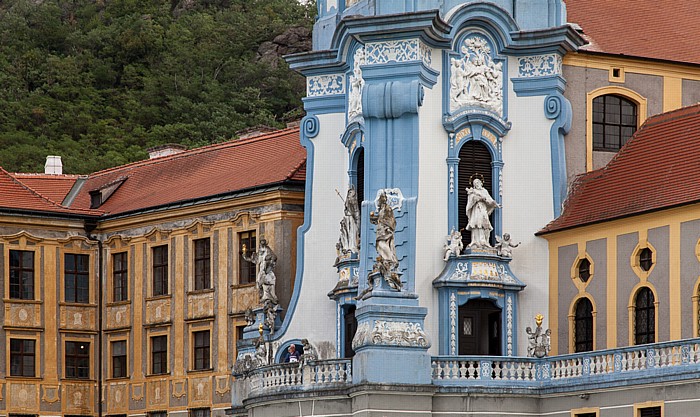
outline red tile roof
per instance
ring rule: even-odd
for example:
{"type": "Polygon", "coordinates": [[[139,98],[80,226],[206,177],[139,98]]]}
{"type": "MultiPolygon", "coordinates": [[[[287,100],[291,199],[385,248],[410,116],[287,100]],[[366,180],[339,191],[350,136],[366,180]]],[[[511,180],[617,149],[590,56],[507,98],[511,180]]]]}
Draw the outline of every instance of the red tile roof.
{"type": "Polygon", "coordinates": [[[28,173],[15,173],[10,174],[29,188],[33,190],[56,203],[61,203],[72,188],[79,176],[77,175],[38,174],[28,173]]]}
{"type": "Polygon", "coordinates": [[[99,208],[109,214],[118,214],[203,198],[297,180],[304,181],[306,153],[299,140],[299,128],[295,127],[246,139],[242,139],[200,148],[168,156],[138,162],[94,173],[89,176],[71,207],[86,209],[90,207],[90,191],[99,189],[122,178],[127,178],[99,208]]]}
{"type": "Polygon", "coordinates": [[[649,118],[607,166],[580,176],[575,180],[561,216],[551,222],[537,234],[542,234],[681,205],[700,202],[700,104],[698,104],[649,118]]]}
{"type": "Polygon", "coordinates": [[[700,10],[698,1],[657,0],[565,0],[567,8],[567,20],[572,23],[576,23],[582,27],[584,36],[592,43],[582,49],[597,52],[682,62],[700,65],[700,48],[697,44],[697,36],[700,32],[700,10]]]}
{"type": "Polygon", "coordinates": [[[22,210],[56,213],[89,215],[90,214],[99,214],[99,211],[89,210],[78,210],[66,208],[37,192],[21,182],[12,175],[0,167],[0,208],[22,210]]]}

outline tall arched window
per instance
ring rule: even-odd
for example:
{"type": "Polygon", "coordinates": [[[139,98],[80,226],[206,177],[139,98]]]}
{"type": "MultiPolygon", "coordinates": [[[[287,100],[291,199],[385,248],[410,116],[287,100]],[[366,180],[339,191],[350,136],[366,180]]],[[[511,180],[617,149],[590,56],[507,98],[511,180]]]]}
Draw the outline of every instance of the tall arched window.
{"type": "MultiPolygon", "coordinates": [[[[476,140],[472,140],[464,144],[459,152],[458,184],[460,189],[458,195],[458,224],[462,234],[465,245],[471,242],[471,233],[464,228],[467,226],[468,221],[465,210],[467,202],[467,195],[466,188],[471,187],[470,178],[476,174],[483,176],[483,186],[494,199],[491,159],[491,155],[486,145],[476,140]]],[[[494,225],[493,214],[491,216],[491,224],[494,225]]]]}
{"type": "Polygon", "coordinates": [[[608,94],[597,97],[593,99],[592,117],[593,139],[593,151],[608,151],[617,152],[637,130],[638,116],[637,104],[619,95],[608,94]]]}
{"type": "Polygon", "coordinates": [[[652,290],[646,287],[642,287],[638,292],[635,298],[635,320],[634,324],[635,344],[655,343],[655,315],[654,296],[652,290]]]}
{"type": "Polygon", "coordinates": [[[575,352],[585,352],[593,350],[593,306],[589,299],[585,298],[581,298],[576,304],[575,310],[574,327],[574,342],[575,352]]]}

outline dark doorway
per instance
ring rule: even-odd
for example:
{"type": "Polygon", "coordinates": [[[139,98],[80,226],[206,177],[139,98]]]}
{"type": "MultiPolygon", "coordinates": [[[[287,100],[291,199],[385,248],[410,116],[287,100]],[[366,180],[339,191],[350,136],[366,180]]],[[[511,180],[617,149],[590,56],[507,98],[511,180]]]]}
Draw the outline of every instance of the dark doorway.
{"type": "Polygon", "coordinates": [[[501,356],[501,309],[489,300],[478,299],[472,300],[459,307],[459,326],[458,330],[459,334],[458,338],[459,342],[459,355],[482,355],[501,356]]]}
{"type": "Polygon", "coordinates": [[[344,358],[352,358],[355,353],[352,347],[352,341],[355,335],[357,328],[357,322],[355,316],[356,306],[351,305],[344,308],[344,332],[345,336],[344,341],[344,358]]]}

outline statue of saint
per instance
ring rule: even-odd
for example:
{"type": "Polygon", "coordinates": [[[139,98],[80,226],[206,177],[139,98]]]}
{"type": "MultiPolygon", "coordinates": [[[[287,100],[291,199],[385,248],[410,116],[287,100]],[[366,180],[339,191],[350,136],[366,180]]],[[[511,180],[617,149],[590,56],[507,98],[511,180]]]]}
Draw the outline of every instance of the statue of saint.
{"type": "Polygon", "coordinates": [[[340,232],[339,247],[341,254],[355,253],[359,253],[360,239],[359,231],[360,223],[360,213],[357,194],[355,187],[351,185],[348,190],[346,198],[344,201],[344,216],[340,224],[341,234],[340,232]]]}
{"type": "Polygon", "coordinates": [[[265,238],[261,238],[258,250],[250,255],[247,254],[247,249],[244,244],[242,255],[243,259],[249,262],[257,264],[258,270],[256,280],[256,287],[258,291],[261,305],[268,301],[277,306],[278,302],[275,290],[276,284],[276,276],[274,272],[274,268],[276,264],[277,257],[270,247],[268,246],[265,238]]]}
{"type": "Polygon", "coordinates": [[[488,216],[497,208],[501,207],[490,195],[488,191],[483,186],[483,182],[478,178],[473,178],[473,188],[466,188],[468,197],[466,208],[466,214],[468,218],[468,223],[466,227],[471,233],[471,241],[469,245],[470,248],[479,248],[490,247],[489,240],[490,233],[493,229],[488,216]]]}
{"type": "Polygon", "coordinates": [[[374,212],[370,213],[370,222],[376,225],[376,248],[378,255],[382,262],[390,263],[392,269],[398,265],[398,261],[395,248],[394,235],[396,227],[396,220],[392,208],[388,205],[386,193],[382,192],[379,197],[378,204],[378,213],[374,212]]]}

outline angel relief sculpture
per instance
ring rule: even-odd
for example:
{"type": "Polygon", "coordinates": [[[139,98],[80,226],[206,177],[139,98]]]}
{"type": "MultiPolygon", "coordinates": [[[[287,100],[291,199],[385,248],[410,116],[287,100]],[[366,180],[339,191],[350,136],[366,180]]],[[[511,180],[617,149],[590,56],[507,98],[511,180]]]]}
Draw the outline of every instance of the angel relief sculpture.
{"type": "Polygon", "coordinates": [[[491,49],[485,38],[475,36],[465,40],[461,48],[462,58],[451,58],[450,79],[450,110],[454,111],[465,106],[474,106],[483,107],[495,112],[500,115],[502,111],[502,100],[503,72],[502,63],[495,63],[491,56],[491,49]]]}

